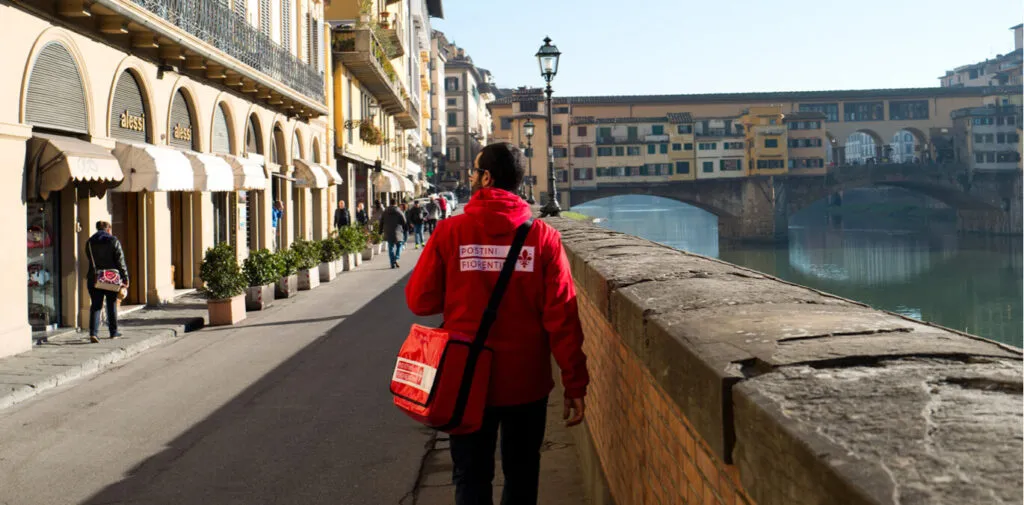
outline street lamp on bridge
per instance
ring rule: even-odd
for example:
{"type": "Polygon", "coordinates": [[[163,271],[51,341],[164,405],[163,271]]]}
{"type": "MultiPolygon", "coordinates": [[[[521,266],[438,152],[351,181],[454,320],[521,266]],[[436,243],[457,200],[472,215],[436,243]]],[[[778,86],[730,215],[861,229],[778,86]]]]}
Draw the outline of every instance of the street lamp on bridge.
{"type": "Polygon", "coordinates": [[[546,80],[546,87],[545,91],[546,97],[547,141],[548,179],[548,201],[541,210],[541,217],[558,216],[561,210],[558,202],[555,181],[552,139],[552,91],[551,83],[557,73],[561,53],[556,46],[552,45],[550,37],[545,37],[543,45],[536,54],[539,63],[541,75],[546,80]]]}
{"type": "Polygon", "coordinates": [[[529,170],[529,195],[527,202],[532,205],[535,203],[534,194],[532,164],[532,139],[535,129],[535,125],[529,118],[523,126],[525,135],[528,141],[527,146],[529,170]]]}

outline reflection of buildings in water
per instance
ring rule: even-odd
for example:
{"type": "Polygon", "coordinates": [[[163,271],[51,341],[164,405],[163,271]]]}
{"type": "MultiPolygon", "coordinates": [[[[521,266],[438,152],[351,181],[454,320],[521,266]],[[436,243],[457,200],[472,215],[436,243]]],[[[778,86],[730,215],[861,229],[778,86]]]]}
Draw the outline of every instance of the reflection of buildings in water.
{"type": "Polygon", "coordinates": [[[718,257],[718,241],[717,218],[704,210],[673,200],[657,197],[638,195],[624,195],[597,200],[574,208],[573,210],[590,216],[605,219],[601,224],[619,232],[641,237],[679,249],[707,256],[718,257]]]}
{"type": "Polygon", "coordinates": [[[903,235],[880,232],[809,229],[791,229],[789,247],[789,264],[797,271],[816,278],[870,286],[905,283],[955,255],[957,251],[955,237],[940,237],[937,242],[910,234],[903,235]]]}

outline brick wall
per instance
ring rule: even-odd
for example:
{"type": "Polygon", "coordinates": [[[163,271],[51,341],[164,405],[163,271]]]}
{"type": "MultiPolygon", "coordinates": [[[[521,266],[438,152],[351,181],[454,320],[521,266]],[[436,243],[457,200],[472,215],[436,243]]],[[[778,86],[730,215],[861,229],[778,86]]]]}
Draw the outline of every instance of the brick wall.
{"type": "Polygon", "coordinates": [[[579,298],[580,314],[586,336],[585,347],[592,379],[587,398],[587,425],[609,485],[611,494],[617,504],[659,504],[742,505],[753,504],[740,485],[735,467],[719,460],[673,401],[657,384],[649,372],[593,303],[583,293],[579,298]]]}
{"type": "Polygon", "coordinates": [[[678,504],[727,505],[833,505],[1020,503],[1023,404],[1021,350],[900,316],[719,261],[683,252],[584,223],[555,219],[547,221],[561,231],[576,285],[591,379],[584,427],[574,430],[591,505],[678,504]]]}

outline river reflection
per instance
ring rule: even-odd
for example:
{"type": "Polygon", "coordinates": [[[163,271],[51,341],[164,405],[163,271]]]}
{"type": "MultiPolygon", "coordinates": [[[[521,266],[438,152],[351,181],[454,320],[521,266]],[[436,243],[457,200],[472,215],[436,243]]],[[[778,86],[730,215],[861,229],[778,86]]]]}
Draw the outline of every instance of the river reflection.
{"type": "Polygon", "coordinates": [[[674,201],[655,197],[631,195],[600,200],[572,209],[599,219],[602,226],[695,253],[714,257],[887,310],[1019,346],[1024,338],[1024,320],[1021,309],[1024,296],[1021,238],[1017,237],[957,236],[952,224],[870,227],[861,223],[855,228],[828,225],[817,215],[798,214],[791,219],[788,245],[718,244],[717,218],[703,210],[674,201]]]}

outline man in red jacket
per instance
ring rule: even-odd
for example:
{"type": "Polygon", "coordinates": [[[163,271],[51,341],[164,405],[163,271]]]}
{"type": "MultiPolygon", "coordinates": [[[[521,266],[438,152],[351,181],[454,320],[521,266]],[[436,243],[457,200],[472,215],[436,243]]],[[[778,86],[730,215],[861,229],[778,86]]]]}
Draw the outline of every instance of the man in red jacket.
{"type": "MultiPolygon", "coordinates": [[[[554,354],[565,391],[563,419],[568,427],[581,423],[584,413],[584,398],[589,380],[582,345],[582,333],[573,281],[559,233],[538,219],[528,235],[486,343],[494,351],[487,406],[482,427],[477,433],[451,436],[450,450],[453,461],[457,505],[490,505],[494,470],[494,454],[500,425],[502,465],[505,481],[501,504],[527,505],[536,503],[540,461],[540,448],[544,439],[547,399],[553,385],[550,355],[554,354]]],[[[531,217],[530,207],[515,193],[525,176],[523,152],[508,142],[487,145],[476,158],[471,179],[473,195],[463,214],[438,223],[406,287],[407,304],[414,313],[421,316],[444,313],[444,328],[470,336],[474,336],[517,228],[531,217]]]]}

